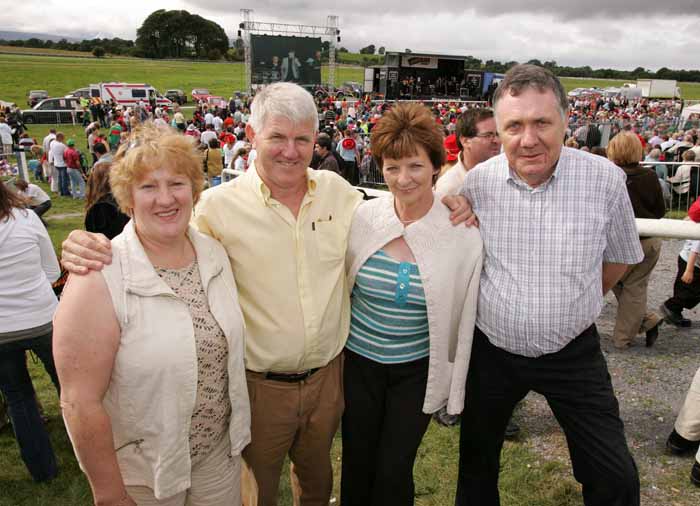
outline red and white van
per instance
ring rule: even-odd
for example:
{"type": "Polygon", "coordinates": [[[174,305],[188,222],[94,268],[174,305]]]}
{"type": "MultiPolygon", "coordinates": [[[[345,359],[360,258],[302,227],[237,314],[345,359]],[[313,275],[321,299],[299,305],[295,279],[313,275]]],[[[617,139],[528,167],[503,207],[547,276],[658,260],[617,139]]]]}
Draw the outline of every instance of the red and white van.
{"type": "Polygon", "coordinates": [[[172,102],[168,99],[164,97],[152,86],[146,83],[133,83],[111,82],[107,83],[90,84],[90,97],[99,99],[105,102],[110,100],[119,105],[126,107],[135,106],[142,102],[147,106],[154,98],[158,107],[167,108],[172,107],[172,102]]]}

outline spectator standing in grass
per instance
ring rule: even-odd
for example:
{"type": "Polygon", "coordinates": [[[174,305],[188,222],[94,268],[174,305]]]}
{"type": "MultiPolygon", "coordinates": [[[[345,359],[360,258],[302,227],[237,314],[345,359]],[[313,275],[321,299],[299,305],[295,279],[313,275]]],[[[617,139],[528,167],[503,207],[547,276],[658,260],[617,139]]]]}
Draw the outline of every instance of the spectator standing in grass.
{"type": "Polygon", "coordinates": [[[12,136],[12,131],[8,124],[4,115],[0,115],[0,146],[2,149],[2,153],[0,153],[0,156],[9,156],[12,152],[13,139],[12,136]]]}
{"type": "Polygon", "coordinates": [[[55,139],[51,144],[49,155],[49,163],[54,165],[54,174],[57,175],[59,195],[64,196],[71,197],[70,186],[66,162],[64,156],[67,146],[63,143],[64,139],[64,135],[62,132],[58,132],[55,139]]]}
{"type": "Polygon", "coordinates": [[[81,199],[85,197],[85,183],[82,171],[79,151],[75,147],[75,143],[74,139],[68,139],[66,143],[66,149],[64,153],[64,159],[66,163],[68,177],[70,182],[70,188],[71,194],[74,199],[81,199]]]}
{"type": "Polygon", "coordinates": [[[58,303],[50,284],[59,278],[60,268],[50,239],[38,216],[24,208],[24,203],[20,196],[12,192],[0,180],[0,391],[5,396],[21,457],[34,480],[40,482],[51,480],[57,476],[58,469],[55,456],[37,404],[35,391],[27,367],[27,352],[32,351],[38,356],[59,394],[60,389],[52,354],[52,317],[58,303]]]}
{"type": "Polygon", "coordinates": [[[42,146],[43,152],[42,161],[43,175],[50,183],[50,190],[55,193],[58,192],[58,181],[53,164],[49,161],[50,147],[56,137],[56,130],[52,127],[42,141],[42,146]]]}
{"type": "Polygon", "coordinates": [[[668,451],[674,455],[681,456],[696,454],[694,463],[691,469],[690,480],[695,486],[700,487],[700,369],[698,369],[687,393],[683,404],[674,425],[674,428],[668,438],[666,444],[668,451]]]}
{"type": "Polygon", "coordinates": [[[119,122],[115,118],[111,123],[108,136],[108,140],[110,151],[115,152],[119,146],[121,140],[121,136],[123,129],[119,122]]]}

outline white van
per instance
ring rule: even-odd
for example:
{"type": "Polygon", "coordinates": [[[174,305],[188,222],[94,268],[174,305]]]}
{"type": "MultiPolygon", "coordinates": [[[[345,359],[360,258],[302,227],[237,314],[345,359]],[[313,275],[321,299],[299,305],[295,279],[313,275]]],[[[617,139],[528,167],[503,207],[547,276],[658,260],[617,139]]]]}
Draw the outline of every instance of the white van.
{"type": "Polygon", "coordinates": [[[157,106],[168,108],[172,107],[172,102],[168,99],[164,97],[152,86],[146,83],[130,83],[113,82],[109,83],[90,84],[90,97],[94,98],[98,98],[103,101],[112,101],[116,104],[128,107],[137,105],[141,102],[147,105],[154,99],[157,106]]]}

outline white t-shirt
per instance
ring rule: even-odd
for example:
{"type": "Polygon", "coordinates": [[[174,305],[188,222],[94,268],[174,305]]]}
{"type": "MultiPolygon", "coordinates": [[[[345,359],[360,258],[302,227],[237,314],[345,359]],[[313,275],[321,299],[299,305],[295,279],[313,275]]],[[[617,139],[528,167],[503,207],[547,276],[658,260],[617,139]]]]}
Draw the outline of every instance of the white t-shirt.
{"type": "Polygon", "coordinates": [[[58,301],[51,287],[51,283],[57,280],[60,274],[60,268],[51,241],[45,228],[36,214],[31,211],[14,209],[12,213],[15,219],[0,220],[0,263],[3,267],[0,271],[0,333],[12,332],[41,326],[51,322],[58,301]]]}
{"type": "Polygon", "coordinates": [[[0,123],[0,143],[7,145],[13,144],[12,133],[11,129],[7,123],[3,122],[4,123],[0,123]]]}
{"type": "Polygon", "coordinates": [[[208,112],[204,115],[205,125],[213,124],[214,117],[212,113],[208,112]]]}
{"type": "Polygon", "coordinates": [[[38,186],[34,184],[30,183],[28,186],[27,191],[23,193],[31,199],[30,205],[37,206],[45,202],[50,200],[50,197],[38,186]]]}
{"type": "Polygon", "coordinates": [[[66,149],[66,145],[59,141],[55,140],[51,144],[48,158],[50,163],[52,162],[55,167],[66,167],[66,163],[63,157],[64,153],[66,149]]]}
{"type": "Polygon", "coordinates": [[[216,132],[213,130],[207,130],[203,132],[202,133],[200,137],[200,142],[205,145],[209,146],[209,141],[212,139],[216,139],[217,137],[216,132]]]}
{"type": "Polygon", "coordinates": [[[224,165],[225,167],[229,167],[231,162],[232,161],[236,151],[235,150],[235,146],[232,146],[230,150],[227,146],[227,144],[225,144],[222,149],[224,156],[224,165]]]}
{"type": "Polygon", "coordinates": [[[700,240],[685,240],[683,248],[680,253],[680,257],[687,262],[691,252],[699,253],[696,257],[695,263],[695,267],[700,268],[700,240]]]}
{"type": "Polygon", "coordinates": [[[223,120],[218,116],[215,116],[212,121],[212,123],[216,132],[220,132],[222,129],[223,124],[223,120]]]}
{"type": "Polygon", "coordinates": [[[52,133],[50,133],[44,138],[42,142],[42,146],[44,153],[46,153],[48,158],[49,151],[50,149],[50,145],[52,142],[56,137],[56,135],[52,133]]]}

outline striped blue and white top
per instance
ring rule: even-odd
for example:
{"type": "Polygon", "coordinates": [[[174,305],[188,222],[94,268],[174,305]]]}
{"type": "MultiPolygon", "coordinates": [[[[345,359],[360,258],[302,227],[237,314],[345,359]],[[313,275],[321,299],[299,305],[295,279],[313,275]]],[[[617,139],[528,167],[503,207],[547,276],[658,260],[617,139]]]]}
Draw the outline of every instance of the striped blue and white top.
{"type": "Polygon", "coordinates": [[[352,301],[350,331],[346,347],[357,354],[377,362],[386,364],[410,362],[427,357],[429,353],[429,333],[425,297],[417,264],[396,261],[379,249],[358,271],[352,293],[352,301]]]}

